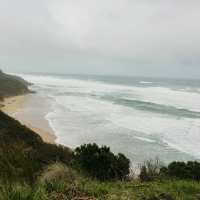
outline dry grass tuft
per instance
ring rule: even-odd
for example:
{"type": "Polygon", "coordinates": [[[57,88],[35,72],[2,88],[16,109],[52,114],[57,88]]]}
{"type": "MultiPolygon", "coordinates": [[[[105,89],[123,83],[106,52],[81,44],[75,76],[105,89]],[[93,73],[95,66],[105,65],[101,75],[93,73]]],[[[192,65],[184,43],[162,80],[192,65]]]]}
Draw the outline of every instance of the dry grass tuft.
{"type": "Polygon", "coordinates": [[[55,181],[65,181],[69,183],[73,182],[75,179],[75,173],[69,168],[65,165],[61,163],[56,163],[49,165],[43,172],[39,177],[38,179],[39,183],[45,183],[55,181]]]}

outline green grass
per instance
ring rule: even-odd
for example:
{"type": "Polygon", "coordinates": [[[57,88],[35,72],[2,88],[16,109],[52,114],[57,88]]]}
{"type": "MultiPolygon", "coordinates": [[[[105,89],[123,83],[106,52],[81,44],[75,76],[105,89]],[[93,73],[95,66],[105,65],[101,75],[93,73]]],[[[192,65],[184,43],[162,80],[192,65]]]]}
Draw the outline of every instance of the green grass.
{"type": "Polygon", "coordinates": [[[188,181],[174,180],[154,181],[147,183],[143,183],[135,181],[129,182],[119,182],[107,183],[103,183],[92,181],[87,181],[86,179],[86,181],[80,184],[80,188],[85,192],[100,199],[116,200],[121,199],[137,199],[135,200],[144,199],[153,196],[157,196],[160,194],[168,194],[178,200],[190,200],[195,199],[196,195],[199,194],[200,190],[200,185],[198,182],[188,181]]]}
{"type": "Polygon", "coordinates": [[[31,188],[30,186],[17,184],[10,186],[0,186],[0,200],[54,200],[71,199],[82,196],[83,197],[90,197],[94,199],[105,200],[140,200],[144,199],[149,200],[152,198],[152,200],[156,199],[156,197],[162,194],[168,195],[174,199],[179,200],[195,200],[198,193],[199,195],[200,188],[200,184],[197,182],[176,180],[154,181],[147,183],[141,183],[136,181],[128,182],[102,182],[94,181],[87,179],[81,178],[72,183],[68,184],[68,182],[60,181],[56,181],[43,185],[38,184],[31,188]]]}
{"type": "Polygon", "coordinates": [[[44,188],[40,187],[33,189],[29,186],[27,185],[15,184],[13,185],[8,185],[0,186],[0,200],[47,200],[48,198],[46,191],[45,192],[44,188]]]}
{"type": "Polygon", "coordinates": [[[71,161],[72,153],[70,149],[65,147],[56,145],[48,144],[43,142],[41,137],[26,127],[21,125],[19,122],[13,119],[0,111],[0,181],[19,182],[26,182],[33,183],[38,173],[45,167],[54,162],[59,161],[65,163],[67,166],[71,161]]]}

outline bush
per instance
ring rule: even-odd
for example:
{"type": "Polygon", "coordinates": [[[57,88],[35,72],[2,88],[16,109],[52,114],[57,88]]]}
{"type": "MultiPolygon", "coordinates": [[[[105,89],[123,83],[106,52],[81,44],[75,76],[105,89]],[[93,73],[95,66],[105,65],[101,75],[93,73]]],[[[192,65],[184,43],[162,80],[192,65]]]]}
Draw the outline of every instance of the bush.
{"type": "Polygon", "coordinates": [[[188,179],[200,181],[200,163],[195,161],[190,161],[186,163],[184,162],[173,162],[169,164],[167,168],[162,168],[161,171],[165,173],[167,175],[171,177],[174,177],[182,179],[188,179]]]}
{"type": "Polygon", "coordinates": [[[54,163],[56,164],[52,164],[46,167],[42,174],[40,175],[38,179],[40,183],[44,184],[48,182],[59,181],[67,181],[65,182],[70,183],[74,181],[75,177],[75,176],[74,172],[65,165],[61,163],[54,163]]]}
{"type": "Polygon", "coordinates": [[[105,146],[100,147],[99,148],[97,144],[85,144],[75,149],[74,156],[74,162],[75,166],[82,170],[92,177],[101,180],[109,180],[118,179],[122,180],[123,179],[129,174],[130,162],[123,154],[114,155],[110,150],[110,148],[105,146]]]}
{"type": "Polygon", "coordinates": [[[159,159],[154,160],[156,161],[153,160],[149,160],[145,162],[144,163],[140,168],[140,172],[139,177],[141,181],[152,181],[152,180],[160,175],[161,165],[160,161],[159,160],[159,159]]]}
{"type": "Polygon", "coordinates": [[[140,170],[140,172],[139,177],[141,181],[150,181],[151,179],[151,178],[148,173],[147,170],[146,166],[142,166],[140,170]]]}
{"type": "Polygon", "coordinates": [[[13,182],[24,182],[24,181],[32,183],[34,179],[34,173],[40,169],[40,165],[37,160],[32,159],[32,152],[25,152],[26,146],[18,143],[17,144],[8,146],[4,146],[6,147],[4,149],[0,144],[0,180],[3,182],[8,182],[6,181],[13,182]]]}
{"type": "Polygon", "coordinates": [[[0,170],[0,181],[20,182],[24,182],[34,183],[36,177],[44,167],[50,164],[58,161],[63,163],[67,165],[70,165],[72,158],[73,152],[68,148],[60,145],[56,145],[45,143],[40,136],[31,130],[26,127],[22,125],[17,121],[11,118],[11,117],[0,111],[0,170]]]}

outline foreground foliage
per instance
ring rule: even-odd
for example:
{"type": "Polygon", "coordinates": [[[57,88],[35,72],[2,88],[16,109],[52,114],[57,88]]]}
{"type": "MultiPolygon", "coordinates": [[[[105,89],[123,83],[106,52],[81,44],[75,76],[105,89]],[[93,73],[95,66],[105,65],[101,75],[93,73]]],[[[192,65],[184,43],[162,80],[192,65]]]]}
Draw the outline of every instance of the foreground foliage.
{"type": "Polygon", "coordinates": [[[59,180],[48,182],[44,184],[36,184],[33,188],[25,184],[3,185],[0,186],[0,200],[67,200],[71,199],[82,200],[96,200],[94,199],[103,200],[195,200],[199,193],[200,189],[200,185],[198,182],[188,181],[174,180],[154,181],[143,184],[140,182],[135,181],[129,182],[100,182],[84,178],[78,177],[73,181],[71,182],[67,180],[59,180]]]}
{"type": "Polygon", "coordinates": [[[130,164],[130,160],[128,159],[122,154],[115,155],[111,152],[109,147],[104,146],[100,147],[99,148],[97,144],[85,144],[75,149],[74,156],[74,162],[77,167],[85,172],[89,175],[100,180],[118,180],[118,179],[122,180],[126,178],[129,174],[130,164]]]}
{"type": "Polygon", "coordinates": [[[68,165],[71,161],[72,157],[72,151],[66,147],[49,144],[43,142],[39,135],[38,135],[26,127],[21,125],[19,122],[13,119],[0,111],[0,181],[6,181],[13,182],[13,181],[33,183],[36,176],[44,167],[53,162],[59,161],[64,163],[68,165]]]}
{"type": "Polygon", "coordinates": [[[193,180],[200,181],[200,163],[196,161],[190,161],[186,163],[184,162],[173,162],[168,165],[168,167],[165,167],[161,168],[161,172],[166,175],[171,177],[175,177],[181,179],[189,179],[193,180]]]}
{"type": "Polygon", "coordinates": [[[76,149],[75,154],[69,149],[65,147],[44,143],[40,137],[32,131],[15,120],[0,111],[0,200],[93,200],[97,199],[102,200],[195,200],[200,192],[199,178],[200,166],[199,162],[187,162],[189,163],[175,162],[171,163],[168,167],[163,168],[157,163],[146,162],[143,168],[143,174],[140,176],[141,180],[126,181],[124,178],[129,172],[129,161],[123,154],[114,155],[108,147],[99,147],[95,144],[88,144],[76,149]],[[81,169],[77,173],[76,169],[81,169]],[[98,181],[93,178],[98,178],[98,181]]]}

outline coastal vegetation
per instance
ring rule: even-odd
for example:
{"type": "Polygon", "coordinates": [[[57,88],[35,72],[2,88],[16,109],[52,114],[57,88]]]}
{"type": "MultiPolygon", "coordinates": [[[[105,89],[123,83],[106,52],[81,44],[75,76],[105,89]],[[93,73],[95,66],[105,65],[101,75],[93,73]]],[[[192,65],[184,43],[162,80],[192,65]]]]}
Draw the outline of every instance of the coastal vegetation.
{"type": "Polygon", "coordinates": [[[36,174],[40,172],[45,166],[53,162],[59,161],[67,164],[71,161],[72,153],[70,149],[66,147],[48,144],[43,142],[42,138],[31,130],[26,127],[22,125],[17,121],[8,116],[0,111],[0,178],[2,182],[10,181],[27,182],[32,184],[36,178],[36,174]]]}
{"type": "MultiPolygon", "coordinates": [[[[191,162],[173,162],[166,166],[161,165],[159,160],[151,161],[147,161],[140,166],[140,173],[138,177],[131,172],[129,159],[121,153],[115,154],[106,146],[99,146],[96,144],[85,144],[73,150],[61,145],[51,144],[45,143],[40,136],[13,118],[0,111],[0,200],[191,200],[200,199],[200,163],[195,161],[191,162]]],[[[9,84],[0,85],[0,90],[3,97],[29,92],[27,83],[22,80],[15,77],[8,76],[0,72],[0,80],[8,80],[9,84]],[[11,84],[18,83],[16,87],[11,84]],[[1,87],[6,87],[1,91],[1,87]]]]}
{"type": "Polygon", "coordinates": [[[30,92],[30,90],[28,89],[28,85],[31,84],[27,82],[21,78],[13,75],[9,75],[4,73],[0,70],[0,101],[4,99],[2,98],[13,96],[25,94],[30,92]]]}
{"type": "Polygon", "coordinates": [[[100,147],[99,148],[97,144],[85,144],[75,149],[74,154],[74,163],[77,168],[82,171],[86,173],[90,176],[94,178],[102,181],[109,180],[122,180],[126,178],[129,175],[130,171],[129,172],[130,166],[130,160],[120,153],[117,155],[115,155],[111,152],[109,147],[105,146],[100,147]]]}
{"type": "Polygon", "coordinates": [[[44,143],[41,138],[37,134],[2,112],[0,112],[0,200],[57,200],[80,199],[119,200],[123,199],[138,200],[174,200],[172,199],[185,200],[196,199],[200,191],[200,183],[196,180],[199,180],[197,174],[199,174],[199,163],[195,162],[181,163],[183,162],[173,162],[167,167],[162,167],[153,163],[149,164],[147,161],[142,167],[145,172],[141,170],[140,179],[136,178],[128,177],[129,167],[129,161],[123,154],[114,155],[108,147],[100,147],[95,144],[89,144],[79,147],[73,151],[68,148],[63,146],[44,143]],[[112,173],[116,173],[114,177],[112,173]]]}

